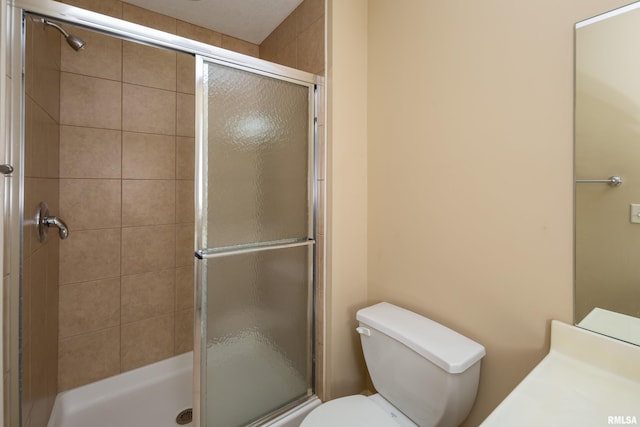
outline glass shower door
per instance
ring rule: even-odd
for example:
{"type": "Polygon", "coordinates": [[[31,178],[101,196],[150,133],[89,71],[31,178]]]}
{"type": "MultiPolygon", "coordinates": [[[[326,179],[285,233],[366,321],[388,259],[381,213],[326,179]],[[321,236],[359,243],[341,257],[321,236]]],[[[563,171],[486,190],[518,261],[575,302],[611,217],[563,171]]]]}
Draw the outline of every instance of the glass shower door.
{"type": "Polygon", "coordinates": [[[194,409],[201,426],[230,427],[250,425],[266,418],[312,394],[312,308],[314,260],[313,195],[314,85],[223,63],[198,58],[199,87],[197,105],[202,109],[197,148],[198,180],[196,186],[198,207],[196,312],[200,327],[196,337],[195,351],[199,400],[194,409]]]}

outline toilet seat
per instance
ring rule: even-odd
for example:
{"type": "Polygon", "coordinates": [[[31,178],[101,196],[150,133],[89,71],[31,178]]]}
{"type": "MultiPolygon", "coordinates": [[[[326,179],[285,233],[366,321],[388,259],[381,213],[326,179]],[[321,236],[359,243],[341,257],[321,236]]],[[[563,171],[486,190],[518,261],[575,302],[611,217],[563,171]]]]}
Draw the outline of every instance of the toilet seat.
{"type": "Polygon", "coordinates": [[[362,395],[354,395],[329,401],[321,405],[312,411],[303,421],[300,427],[399,427],[399,424],[394,421],[390,414],[386,412],[378,405],[370,399],[362,395]]]}

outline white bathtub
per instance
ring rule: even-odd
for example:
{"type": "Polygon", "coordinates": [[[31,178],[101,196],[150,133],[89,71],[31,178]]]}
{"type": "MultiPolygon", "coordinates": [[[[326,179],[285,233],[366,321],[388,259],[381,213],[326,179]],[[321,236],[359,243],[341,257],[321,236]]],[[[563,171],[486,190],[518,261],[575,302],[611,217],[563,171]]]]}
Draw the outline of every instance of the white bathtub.
{"type": "MultiPolygon", "coordinates": [[[[192,407],[192,371],[193,353],[186,353],[181,355],[61,393],[57,396],[51,416],[47,427],[177,427],[176,417],[181,411],[192,407]]],[[[298,427],[305,415],[322,402],[315,397],[270,422],[269,427],[298,427]]],[[[186,426],[196,427],[192,422],[186,426]]]]}

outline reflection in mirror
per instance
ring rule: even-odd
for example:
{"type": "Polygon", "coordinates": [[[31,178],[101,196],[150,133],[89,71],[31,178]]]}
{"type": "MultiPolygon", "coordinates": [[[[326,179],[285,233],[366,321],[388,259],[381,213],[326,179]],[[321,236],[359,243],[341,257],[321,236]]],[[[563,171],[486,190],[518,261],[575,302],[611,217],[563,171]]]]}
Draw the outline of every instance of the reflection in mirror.
{"type": "Polygon", "coordinates": [[[575,322],[579,326],[629,342],[640,344],[640,169],[638,165],[640,161],[640,2],[576,24],[575,94],[575,322]],[[622,182],[617,185],[610,177],[620,177],[622,182]]]}

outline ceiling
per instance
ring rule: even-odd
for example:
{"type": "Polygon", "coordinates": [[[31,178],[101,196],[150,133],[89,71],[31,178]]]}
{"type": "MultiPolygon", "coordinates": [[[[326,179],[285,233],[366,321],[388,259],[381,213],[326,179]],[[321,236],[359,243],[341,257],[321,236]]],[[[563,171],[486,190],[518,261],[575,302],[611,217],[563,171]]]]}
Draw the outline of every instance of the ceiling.
{"type": "Polygon", "coordinates": [[[237,38],[256,44],[260,44],[303,0],[126,0],[131,4],[163,14],[237,38]]]}

